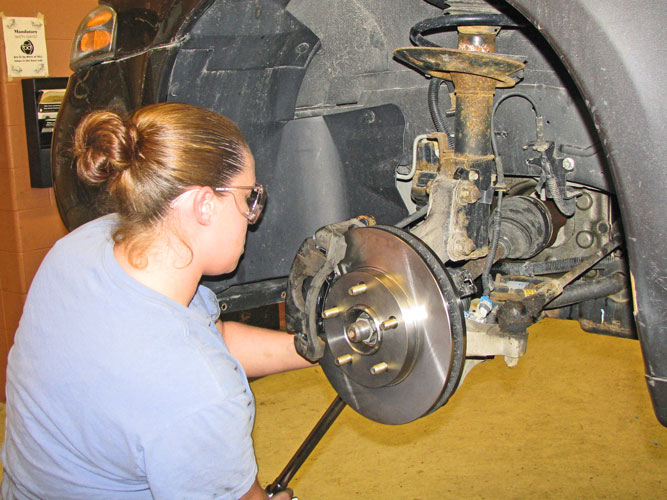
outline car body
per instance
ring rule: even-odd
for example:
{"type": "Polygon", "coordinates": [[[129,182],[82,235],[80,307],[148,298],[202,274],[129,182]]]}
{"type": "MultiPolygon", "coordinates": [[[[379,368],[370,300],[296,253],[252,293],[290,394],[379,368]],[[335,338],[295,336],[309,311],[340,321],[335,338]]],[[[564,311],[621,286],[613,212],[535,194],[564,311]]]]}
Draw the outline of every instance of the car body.
{"type": "MultiPolygon", "coordinates": [[[[61,215],[69,230],[100,214],[102,193],[82,185],[72,172],[71,135],[81,117],[90,110],[110,107],[123,113],[154,102],[182,101],[212,109],[236,121],[255,154],[258,180],[269,185],[270,201],[258,230],[249,234],[245,256],[235,274],[206,281],[229,310],[276,302],[285,296],[285,280],[300,244],[320,227],[361,215],[373,215],[379,224],[392,225],[415,209],[396,187],[395,169],[411,162],[413,137],[433,131],[426,100],[428,80],[391,56],[394,49],[410,45],[409,29],[424,19],[440,15],[444,7],[453,15],[465,15],[500,8],[503,13],[523,19],[524,29],[509,28],[498,35],[498,52],[521,54],[530,61],[517,88],[531,91],[546,117],[545,132],[563,152],[575,156],[578,168],[570,182],[612,200],[603,216],[622,221],[632,300],[619,315],[633,315],[644,355],[647,383],[658,419],[667,426],[667,333],[662,319],[667,311],[667,257],[663,249],[667,227],[663,211],[666,202],[667,170],[661,167],[667,154],[664,84],[665,66],[658,56],[666,38],[663,27],[667,14],[661,1],[650,0],[632,8],[622,1],[567,0],[509,0],[506,4],[477,2],[402,0],[387,2],[352,0],[321,2],[274,0],[171,0],[166,2],[111,0],[102,3],[113,8],[117,16],[115,44],[107,56],[75,68],[59,115],[53,142],[54,185],[61,215]]],[[[517,141],[503,146],[507,175],[527,176],[523,148],[534,133],[531,113],[517,104],[513,114],[499,112],[498,125],[517,141]]],[[[568,256],[586,255],[586,249],[600,247],[606,240],[595,235],[594,246],[572,243],[568,256]]],[[[442,45],[454,44],[455,33],[436,33],[442,45]]],[[[572,317],[588,315],[581,306],[572,317]]]]}

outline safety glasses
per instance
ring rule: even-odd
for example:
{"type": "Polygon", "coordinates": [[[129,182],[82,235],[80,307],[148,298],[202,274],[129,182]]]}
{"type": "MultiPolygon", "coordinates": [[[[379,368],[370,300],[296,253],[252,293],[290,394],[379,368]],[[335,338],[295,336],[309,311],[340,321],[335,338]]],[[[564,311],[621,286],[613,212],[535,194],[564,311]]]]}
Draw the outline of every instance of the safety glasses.
{"type": "Polygon", "coordinates": [[[222,187],[212,188],[217,192],[249,191],[248,192],[244,199],[245,206],[240,205],[238,198],[234,196],[235,202],[240,213],[244,215],[250,224],[256,223],[260,216],[267,200],[267,188],[260,184],[256,184],[253,186],[242,186],[222,187]]]}

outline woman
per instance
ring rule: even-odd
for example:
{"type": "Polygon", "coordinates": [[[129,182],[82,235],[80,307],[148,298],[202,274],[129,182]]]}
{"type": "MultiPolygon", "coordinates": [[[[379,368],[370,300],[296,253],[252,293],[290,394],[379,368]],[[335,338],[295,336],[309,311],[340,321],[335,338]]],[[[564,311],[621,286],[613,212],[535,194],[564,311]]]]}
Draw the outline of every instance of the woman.
{"type": "MultiPolygon", "coordinates": [[[[244,250],[247,225],[259,219],[267,191],[255,181],[254,160],[239,130],[229,120],[199,107],[167,102],[138,110],[127,121],[112,112],[96,111],[84,118],[75,132],[74,149],[79,177],[90,184],[106,186],[115,213],[84,225],[57,242],[45,258],[31,286],[9,358],[7,385],[7,425],[2,460],[5,469],[2,486],[3,498],[195,499],[199,498],[250,499],[268,498],[256,480],[257,470],[251,439],[255,405],[246,378],[309,366],[294,350],[291,334],[218,321],[219,310],[215,294],[198,284],[202,276],[233,272],[244,250]]],[[[273,498],[291,498],[286,491],[273,498]]]]}

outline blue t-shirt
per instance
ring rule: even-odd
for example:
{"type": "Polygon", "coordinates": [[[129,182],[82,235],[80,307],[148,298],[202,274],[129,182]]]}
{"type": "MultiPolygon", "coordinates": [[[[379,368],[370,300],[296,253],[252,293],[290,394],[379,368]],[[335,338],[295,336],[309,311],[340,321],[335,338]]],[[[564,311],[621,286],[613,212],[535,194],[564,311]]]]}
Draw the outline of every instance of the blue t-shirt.
{"type": "Polygon", "coordinates": [[[255,403],[242,368],[230,354],[214,323],[220,313],[214,293],[201,286],[187,308],[135,281],[115,261],[111,236],[117,219],[110,215],[82,226],[56,243],[44,260],[31,285],[9,360],[7,375],[7,425],[2,460],[5,470],[2,488],[4,500],[17,499],[237,499],[250,489],[257,472],[251,437],[255,403]]]}

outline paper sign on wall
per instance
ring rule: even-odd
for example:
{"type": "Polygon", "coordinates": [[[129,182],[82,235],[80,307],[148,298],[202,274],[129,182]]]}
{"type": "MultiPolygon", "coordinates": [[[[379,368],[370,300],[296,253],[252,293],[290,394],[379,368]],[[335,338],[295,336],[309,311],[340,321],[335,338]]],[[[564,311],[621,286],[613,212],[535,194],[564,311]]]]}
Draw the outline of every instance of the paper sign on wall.
{"type": "Polygon", "coordinates": [[[44,18],[41,14],[37,17],[8,17],[2,14],[4,37],[8,76],[12,78],[33,77],[43,77],[48,76],[48,65],[44,22],[44,18]]]}

